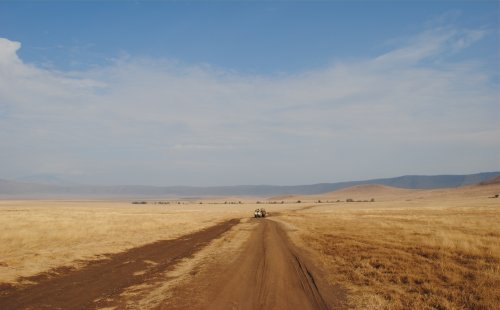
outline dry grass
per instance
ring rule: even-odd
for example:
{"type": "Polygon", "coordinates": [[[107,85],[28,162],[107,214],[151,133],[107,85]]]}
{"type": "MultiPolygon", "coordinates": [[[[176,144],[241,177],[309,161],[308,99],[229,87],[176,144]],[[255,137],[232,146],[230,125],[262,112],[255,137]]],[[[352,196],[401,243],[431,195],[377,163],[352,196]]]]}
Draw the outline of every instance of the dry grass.
{"type": "MultiPolygon", "coordinates": [[[[373,203],[290,204],[258,205],[250,203],[228,204],[138,205],[122,202],[0,201],[0,282],[22,283],[22,278],[62,266],[75,266],[86,260],[99,258],[108,253],[114,253],[158,240],[174,238],[215,224],[226,219],[250,217],[252,209],[263,206],[273,214],[287,210],[274,219],[286,222],[288,228],[295,228],[292,238],[315,255],[319,264],[328,272],[328,280],[348,288],[351,305],[358,309],[500,309],[500,199],[487,199],[489,189],[473,188],[462,192],[441,190],[391,194],[385,191],[383,198],[373,203]]],[[[298,197],[303,201],[315,201],[315,197],[298,197]]],[[[156,297],[147,295],[144,300],[157,302],[156,297]]],[[[230,244],[240,244],[241,238],[230,244]]],[[[161,286],[156,292],[165,292],[161,286]]],[[[350,191],[349,195],[361,193],[350,191]]]]}
{"type": "Polygon", "coordinates": [[[90,202],[36,201],[0,201],[0,282],[22,282],[22,278],[62,266],[77,266],[81,261],[99,258],[106,254],[119,252],[130,248],[162,239],[169,239],[210,226],[225,219],[243,216],[242,210],[229,207],[209,207],[202,205],[132,205],[128,202],[90,202]]]}
{"type": "Polygon", "coordinates": [[[500,203],[499,199],[478,198],[458,199],[431,196],[426,199],[409,201],[395,199],[391,202],[322,204],[317,207],[283,216],[283,220],[295,226],[297,230],[294,239],[313,251],[319,261],[329,272],[329,280],[349,289],[351,305],[356,308],[397,309],[500,309],[500,203]]]}
{"type": "MultiPolygon", "coordinates": [[[[241,204],[224,204],[224,201],[234,201],[226,198],[211,201],[218,204],[201,204],[197,202],[163,205],[134,205],[129,202],[93,201],[0,201],[0,283],[24,283],[23,277],[27,277],[64,266],[77,267],[83,265],[89,260],[103,258],[107,254],[120,252],[130,248],[161,240],[170,239],[202,229],[231,218],[243,218],[251,216],[254,209],[260,206],[248,201],[241,204]]],[[[290,208],[285,205],[265,206],[270,211],[290,208]]]]}

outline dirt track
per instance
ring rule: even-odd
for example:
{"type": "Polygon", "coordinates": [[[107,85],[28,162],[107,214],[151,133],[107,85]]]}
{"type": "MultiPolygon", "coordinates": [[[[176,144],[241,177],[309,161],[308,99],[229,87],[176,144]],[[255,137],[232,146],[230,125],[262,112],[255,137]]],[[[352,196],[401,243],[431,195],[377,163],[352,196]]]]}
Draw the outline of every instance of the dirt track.
{"type": "MultiPolygon", "coordinates": [[[[280,224],[268,219],[253,220],[255,225],[239,256],[226,266],[205,266],[210,272],[189,282],[173,288],[173,294],[176,298],[165,300],[158,306],[163,309],[342,309],[345,299],[342,289],[329,286],[321,277],[321,273],[303,252],[292,244],[280,224]]],[[[111,256],[108,260],[93,263],[80,270],[68,270],[55,276],[42,275],[28,279],[38,283],[22,289],[11,287],[0,288],[0,309],[93,309],[108,306],[123,307],[113,301],[129,286],[158,280],[157,275],[165,271],[173,269],[180,260],[188,258],[237,224],[240,220],[231,220],[198,232],[173,240],[160,241],[111,256]]]]}
{"type": "Polygon", "coordinates": [[[175,303],[165,303],[162,309],[305,309],[344,309],[345,296],[342,288],[329,286],[323,279],[321,273],[302,251],[293,245],[279,223],[268,219],[256,219],[258,225],[254,228],[239,257],[231,264],[218,269],[212,270],[210,275],[204,279],[196,279],[196,283],[189,283],[175,292],[182,297],[176,299],[175,303]],[[205,295],[201,304],[193,304],[189,297],[192,293],[205,295]],[[203,286],[204,282],[210,283],[209,288],[201,292],[197,291],[196,286],[203,286]]]}

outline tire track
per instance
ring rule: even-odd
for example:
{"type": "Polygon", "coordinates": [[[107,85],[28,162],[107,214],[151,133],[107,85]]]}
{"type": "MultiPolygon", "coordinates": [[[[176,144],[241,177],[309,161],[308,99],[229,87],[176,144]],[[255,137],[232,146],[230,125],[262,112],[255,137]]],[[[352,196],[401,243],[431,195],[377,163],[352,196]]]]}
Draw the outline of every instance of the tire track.
{"type": "Polygon", "coordinates": [[[308,257],[298,248],[293,245],[281,225],[274,221],[267,219],[254,219],[254,223],[258,223],[245,244],[240,255],[231,264],[221,266],[216,269],[212,268],[203,278],[198,277],[180,287],[176,288],[174,292],[176,296],[175,302],[166,301],[159,309],[288,309],[345,309],[345,293],[342,288],[329,285],[322,277],[322,273],[308,257]],[[194,299],[203,301],[200,304],[193,303],[194,299]]]}

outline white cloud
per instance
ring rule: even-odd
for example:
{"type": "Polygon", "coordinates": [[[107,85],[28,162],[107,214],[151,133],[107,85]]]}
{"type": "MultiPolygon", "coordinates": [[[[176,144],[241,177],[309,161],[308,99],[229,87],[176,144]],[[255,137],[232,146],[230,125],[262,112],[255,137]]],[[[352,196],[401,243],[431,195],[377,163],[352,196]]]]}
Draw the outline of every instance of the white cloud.
{"type": "Polygon", "coordinates": [[[20,64],[21,62],[17,56],[16,52],[20,49],[21,45],[20,42],[11,41],[7,39],[3,38],[0,38],[0,61],[3,65],[7,64],[7,65],[11,64],[17,65],[15,64],[20,64]]]}
{"type": "Polygon", "coordinates": [[[484,36],[484,31],[454,29],[450,27],[425,31],[403,45],[375,58],[334,64],[326,68],[293,75],[271,76],[248,76],[207,66],[187,66],[156,59],[122,58],[110,65],[81,72],[60,72],[25,63],[16,54],[21,44],[0,38],[0,171],[4,171],[3,177],[41,173],[69,174],[77,170],[81,180],[98,183],[210,184],[241,183],[302,183],[415,173],[469,172],[499,168],[495,156],[500,154],[499,129],[498,85],[474,62],[443,61],[447,54],[466,48],[484,36]],[[471,163],[456,158],[456,151],[469,153],[471,163]],[[439,64],[425,62],[436,57],[441,58],[439,64]]]}
{"type": "Polygon", "coordinates": [[[477,30],[459,29],[447,26],[442,26],[424,32],[410,39],[405,46],[397,48],[377,57],[375,63],[383,66],[394,65],[400,65],[407,66],[413,64],[417,64],[422,61],[431,59],[435,57],[442,56],[453,52],[455,53],[468,47],[482,38],[487,34],[487,30],[477,30]]]}

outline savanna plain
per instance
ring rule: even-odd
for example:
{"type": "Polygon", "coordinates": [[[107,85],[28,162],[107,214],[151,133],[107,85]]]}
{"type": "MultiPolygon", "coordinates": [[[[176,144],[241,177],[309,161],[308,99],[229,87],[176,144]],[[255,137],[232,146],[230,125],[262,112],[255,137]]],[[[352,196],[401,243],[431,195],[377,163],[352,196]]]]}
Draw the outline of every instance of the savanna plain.
{"type": "MultiPolygon", "coordinates": [[[[159,269],[160,261],[152,258],[131,275],[141,280],[124,283],[119,289],[100,297],[96,291],[91,303],[84,304],[84,308],[133,309],[193,309],[212,308],[285,309],[302,304],[298,299],[296,304],[280,303],[279,299],[294,302],[292,296],[280,296],[280,288],[287,291],[283,281],[293,282],[295,278],[286,279],[287,269],[280,270],[283,261],[297,260],[299,268],[307,269],[303,281],[313,282],[319,292],[309,293],[311,300],[321,298],[318,308],[393,309],[500,309],[500,198],[491,198],[500,192],[500,183],[450,189],[428,190],[405,190],[376,185],[360,186],[315,196],[294,196],[267,198],[212,198],[170,202],[164,205],[151,200],[144,204],[133,204],[129,201],[70,201],[0,200],[0,305],[12,295],[38,285],[53,285],[53,281],[118,257],[119,253],[130,253],[136,248],[166,240],[197,243],[185,254],[170,258],[163,269],[159,269]],[[251,272],[253,281],[236,278],[239,269],[243,275],[247,260],[252,260],[247,269],[263,270],[261,278],[254,280],[256,272],[251,272]],[[239,296],[234,286],[239,286],[242,294],[255,296],[261,303],[250,305],[248,301],[232,300],[227,295],[239,296]],[[253,219],[253,210],[264,207],[270,213],[265,219],[253,219]],[[203,242],[195,234],[199,231],[214,234],[203,242]],[[265,294],[261,288],[253,294],[250,286],[262,286],[266,283],[265,294]],[[272,278],[266,277],[264,268],[273,268],[272,278]],[[227,294],[221,301],[215,292],[227,294]],[[322,282],[333,290],[322,290],[322,282]],[[279,243],[289,244],[281,251],[279,243]],[[333,303],[328,303],[328,298],[339,299],[333,303]],[[221,231],[209,231],[217,225],[221,231]],[[226,283],[239,283],[228,287],[226,283]]],[[[306,303],[303,308],[315,308],[314,303],[306,303]]]]}

